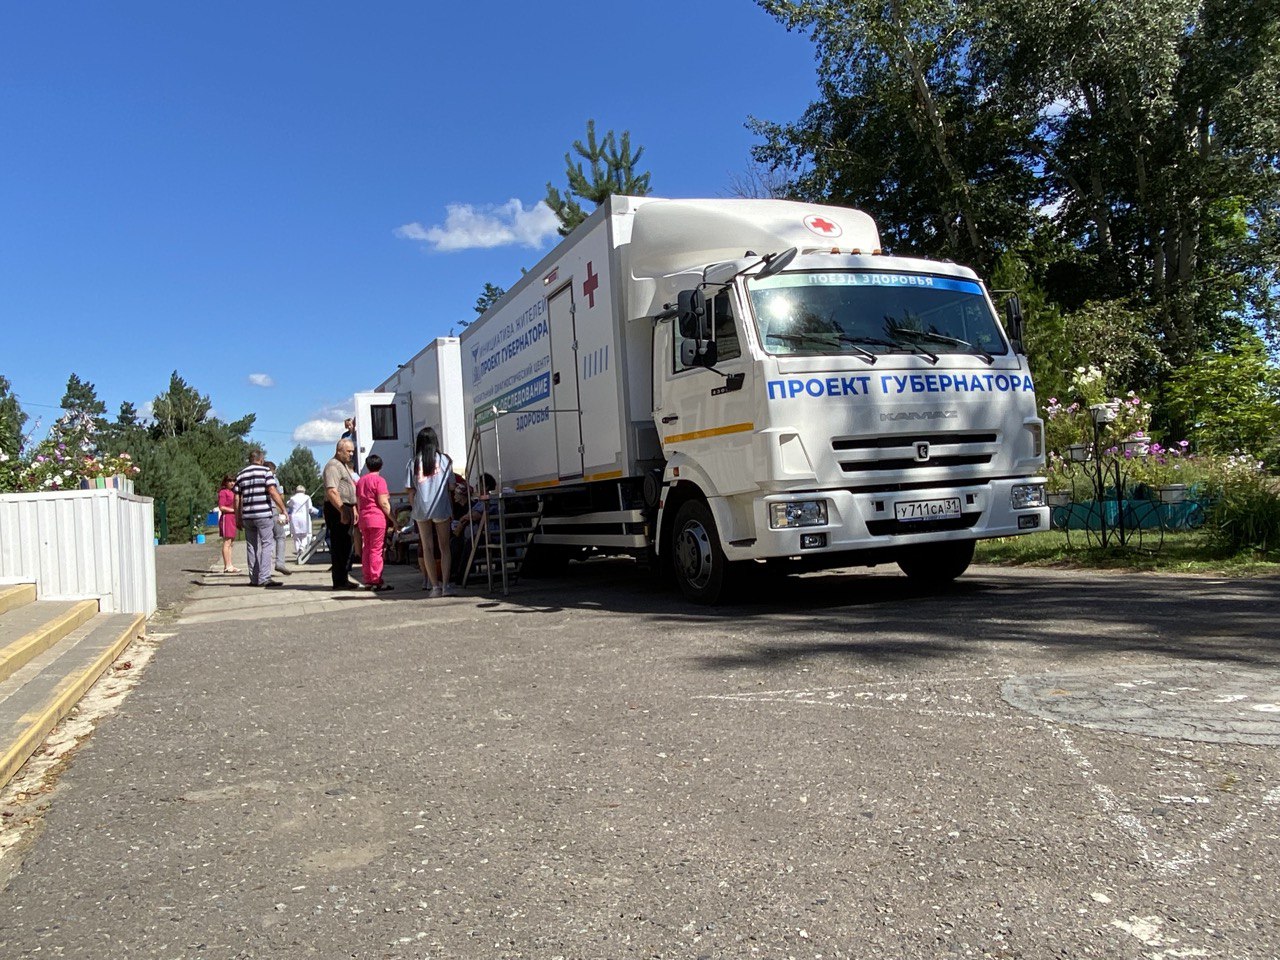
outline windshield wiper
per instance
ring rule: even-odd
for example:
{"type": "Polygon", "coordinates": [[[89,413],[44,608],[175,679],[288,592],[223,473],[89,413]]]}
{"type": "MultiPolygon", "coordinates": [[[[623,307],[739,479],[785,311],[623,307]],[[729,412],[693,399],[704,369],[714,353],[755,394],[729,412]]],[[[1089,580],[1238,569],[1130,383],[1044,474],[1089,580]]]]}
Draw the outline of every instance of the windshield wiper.
{"type": "Polygon", "coordinates": [[[800,334],[782,333],[771,333],[766,335],[766,339],[774,339],[797,343],[814,343],[827,346],[835,346],[836,339],[853,346],[857,352],[857,356],[872,365],[876,364],[877,356],[860,345],[861,343],[894,346],[886,341],[882,341],[866,338],[855,338],[833,332],[831,333],[804,333],[800,334]]]}
{"type": "Polygon", "coordinates": [[[900,327],[893,327],[891,333],[904,335],[915,339],[958,346],[965,350],[974,352],[989,365],[994,364],[994,356],[980,348],[974,348],[968,341],[930,331],[923,331],[900,327]]]}
{"type": "MultiPolygon", "coordinates": [[[[927,359],[930,364],[935,365],[940,361],[938,355],[926,349],[917,342],[899,343],[894,342],[894,348],[906,349],[927,359]]],[[[919,338],[920,332],[908,328],[893,326],[888,326],[888,332],[893,335],[906,335],[914,340],[919,338]]]]}

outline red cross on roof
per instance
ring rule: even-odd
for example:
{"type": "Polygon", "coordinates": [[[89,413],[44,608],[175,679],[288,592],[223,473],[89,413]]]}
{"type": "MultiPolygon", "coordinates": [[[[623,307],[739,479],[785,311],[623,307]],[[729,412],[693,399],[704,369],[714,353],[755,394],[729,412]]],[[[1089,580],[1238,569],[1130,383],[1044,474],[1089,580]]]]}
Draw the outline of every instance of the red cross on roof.
{"type": "Polygon", "coordinates": [[[812,214],[804,217],[804,225],[812,232],[821,236],[833,238],[841,236],[843,230],[838,223],[817,214],[812,214]]]}
{"type": "Polygon", "coordinates": [[[594,295],[599,285],[599,276],[593,272],[593,264],[589,261],[587,265],[587,278],[583,283],[583,292],[589,301],[589,307],[594,308],[594,295]]]}

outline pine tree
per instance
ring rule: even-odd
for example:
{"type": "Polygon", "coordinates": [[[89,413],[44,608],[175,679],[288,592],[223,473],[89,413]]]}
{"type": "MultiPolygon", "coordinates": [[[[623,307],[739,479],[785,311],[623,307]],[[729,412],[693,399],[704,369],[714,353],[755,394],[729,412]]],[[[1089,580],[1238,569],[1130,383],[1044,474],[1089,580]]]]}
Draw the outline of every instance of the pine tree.
{"type": "Polygon", "coordinates": [[[15,459],[21,451],[24,426],[28,418],[21,408],[17,396],[12,393],[10,381],[0,374],[0,451],[15,459]]]}
{"type": "Polygon", "coordinates": [[[288,499],[298,486],[302,486],[309,494],[319,493],[320,475],[320,468],[312,451],[307,446],[297,445],[277,471],[282,494],[288,499]]]}
{"type": "Polygon", "coordinates": [[[153,404],[154,422],[151,433],[158,439],[165,437],[176,437],[193,429],[206,420],[212,407],[211,401],[188,384],[175,370],[172,374],[168,390],[156,396],[153,404]]]}
{"type": "Polygon", "coordinates": [[[481,316],[501,299],[506,293],[505,289],[492,283],[486,282],[481,294],[477,299],[474,308],[477,316],[481,316]]]}
{"type": "Polygon", "coordinates": [[[587,142],[575,141],[572,150],[590,165],[590,175],[585,171],[581,162],[575,163],[570,152],[565,155],[568,188],[563,195],[551,183],[547,184],[546,204],[557,216],[561,223],[560,235],[566,236],[588,216],[578,200],[589,200],[597,207],[611,195],[644,196],[650,192],[650,172],[636,173],[636,167],[643,153],[643,146],[632,155],[629,131],[624,131],[619,139],[611,129],[598,141],[592,119],[587,122],[587,142]]]}

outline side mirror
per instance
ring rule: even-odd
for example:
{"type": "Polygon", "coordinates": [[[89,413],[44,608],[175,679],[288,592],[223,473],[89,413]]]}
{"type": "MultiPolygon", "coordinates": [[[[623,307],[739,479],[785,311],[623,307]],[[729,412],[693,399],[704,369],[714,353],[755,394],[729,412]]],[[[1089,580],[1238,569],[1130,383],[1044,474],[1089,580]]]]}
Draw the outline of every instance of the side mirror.
{"type": "Polygon", "coordinates": [[[765,264],[757,274],[755,278],[760,279],[772,276],[782,271],[794,260],[798,253],[797,248],[792,247],[775,254],[767,256],[765,264]]]}
{"type": "Polygon", "coordinates": [[[1024,318],[1019,297],[1014,293],[1009,295],[1005,308],[1007,332],[1017,353],[1024,353],[1023,341],[1024,337],[1024,318]]]}
{"type": "Polygon", "coordinates": [[[677,313],[680,333],[685,339],[708,340],[707,305],[705,295],[699,287],[689,290],[679,291],[677,313]]]}
{"type": "Polygon", "coordinates": [[[681,365],[686,368],[697,366],[714,367],[718,358],[718,349],[715,341],[696,341],[689,338],[681,342],[681,365]]]}

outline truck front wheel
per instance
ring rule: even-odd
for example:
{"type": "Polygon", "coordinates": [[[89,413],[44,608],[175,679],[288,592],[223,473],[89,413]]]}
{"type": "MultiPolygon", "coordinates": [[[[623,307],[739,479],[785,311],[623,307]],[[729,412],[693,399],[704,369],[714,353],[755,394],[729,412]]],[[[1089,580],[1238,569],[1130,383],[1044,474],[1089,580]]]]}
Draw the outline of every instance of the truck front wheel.
{"type": "Polygon", "coordinates": [[[912,580],[925,585],[940,585],[951,582],[965,572],[973,559],[976,541],[950,541],[916,546],[907,554],[900,557],[897,562],[903,573],[912,580]]]}
{"type": "Polygon", "coordinates": [[[690,500],[679,506],[674,523],[671,555],[673,572],[684,596],[695,603],[715,604],[723,594],[728,564],[720,545],[713,517],[708,506],[702,500],[690,500]]]}

